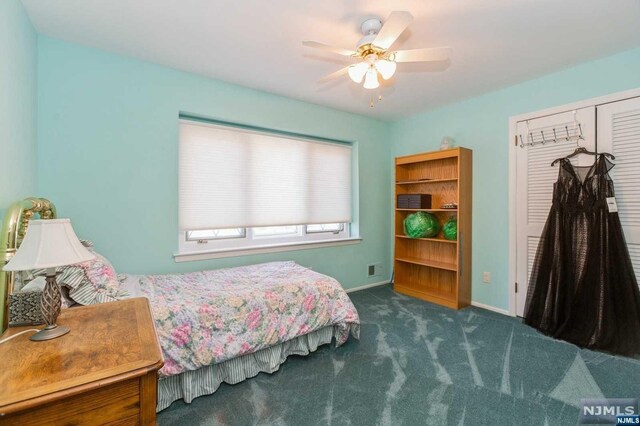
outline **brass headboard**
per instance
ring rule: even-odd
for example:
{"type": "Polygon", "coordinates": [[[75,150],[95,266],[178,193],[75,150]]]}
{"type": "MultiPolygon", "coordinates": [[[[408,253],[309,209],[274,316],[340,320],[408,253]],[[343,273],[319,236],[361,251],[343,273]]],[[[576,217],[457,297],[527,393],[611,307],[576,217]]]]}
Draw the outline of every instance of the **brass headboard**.
{"type": "MultiPolygon", "coordinates": [[[[13,256],[25,236],[29,221],[37,214],[42,219],[51,219],[56,217],[55,205],[48,200],[41,198],[28,198],[11,205],[7,210],[2,225],[2,234],[0,237],[0,266],[4,266],[13,256]]],[[[8,296],[13,290],[15,272],[10,272],[0,271],[0,334],[4,332],[8,325],[8,296]]]]}

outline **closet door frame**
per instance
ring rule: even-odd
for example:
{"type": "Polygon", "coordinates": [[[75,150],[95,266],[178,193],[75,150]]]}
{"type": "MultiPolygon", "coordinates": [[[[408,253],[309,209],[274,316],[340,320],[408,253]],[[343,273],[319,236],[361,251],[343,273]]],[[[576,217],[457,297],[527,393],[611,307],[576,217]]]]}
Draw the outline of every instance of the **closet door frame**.
{"type": "MultiPolygon", "coordinates": [[[[555,107],[509,117],[509,241],[509,281],[508,285],[509,311],[509,316],[516,316],[516,305],[517,295],[516,291],[517,273],[517,195],[516,187],[517,171],[517,150],[522,148],[518,147],[520,141],[516,139],[518,134],[518,122],[569,112],[579,109],[620,101],[631,98],[640,97],[640,88],[638,88],[594,98],[587,99],[555,107]]],[[[520,291],[526,291],[526,283],[518,283],[520,291]]]]}

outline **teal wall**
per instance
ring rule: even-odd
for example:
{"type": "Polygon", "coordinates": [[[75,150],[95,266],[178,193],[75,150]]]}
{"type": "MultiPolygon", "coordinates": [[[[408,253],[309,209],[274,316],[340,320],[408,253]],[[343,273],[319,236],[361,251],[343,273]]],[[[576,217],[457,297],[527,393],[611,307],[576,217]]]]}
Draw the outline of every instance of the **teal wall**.
{"type": "Polygon", "coordinates": [[[128,58],[40,36],[38,46],[38,126],[39,134],[37,187],[40,195],[54,201],[61,217],[70,217],[78,235],[93,240],[98,250],[111,260],[118,271],[134,273],[161,273],[206,269],[277,260],[290,259],[335,277],[347,288],[389,279],[391,216],[391,176],[388,125],[382,122],[213,80],[128,58]],[[357,147],[359,178],[358,225],[363,242],[354,245],[174,264],[172,256],[177,250],[178,226],[178,115],[180,111],[223,120],[355,142],[357,147]],[[385,272],[383,277],[368,278],[366,264],[382,261],[385,272]]]}
{"type": "Polygon", "coordinates": [[[37,36],[19,0],[1,0],[0,5],[0,149],[2,162],[3,180],[0,184],[0,215],[14,201],[33,195],[35,190],[37,129],[36,124],[36,76],[37,54],[37,36]]]}
{"type": "Polygon", "coordinates": [[[438,149],[442,137],[446,135],[453,137],[457,145],[472,148],[474,157],[473,172],[473,269],[472,278],[473,286],[472,297],[474,301],[508,310],[508,195],[509,117],[516,115],[634,88],[640,87],[640,48],[603,59],[594,61],[491,93],[394,122],[391,126],[392,156],[396,156],[438,149]],[[482,283],[482,271],[491,271],[492,281],[489,285],[482,283]]]}
{"type": "Polygon", "coordinates": [[[391,123],[382,122],[217,81],[40,36],[38,43],[38,193],[55,201],[62,216],[71,217],[80,236],[93,239],[100,250],[112,260],[118,270],[135,273],[161,273],[230,266],[288,258],[338,278],[347,288],[382,280],[366,277],[366,264],[382,261],[388,279],[392,248],[392,157],[437,149],[443,135],[453,136],[457,144],[474,150],[473,300],[502,309],[508,309],[508,117],[640,86],[640,48],[585,64],[391,123]],[[177,247],[177,116],[180,111],[236,122],[332,138],[356,141],[358,155],[359,203],[357,224],[365,241],[357,245],[175,264],[172,257],[177,247]],[[482,284],[482,271],[492,272],[492,284],[482,284]]]}

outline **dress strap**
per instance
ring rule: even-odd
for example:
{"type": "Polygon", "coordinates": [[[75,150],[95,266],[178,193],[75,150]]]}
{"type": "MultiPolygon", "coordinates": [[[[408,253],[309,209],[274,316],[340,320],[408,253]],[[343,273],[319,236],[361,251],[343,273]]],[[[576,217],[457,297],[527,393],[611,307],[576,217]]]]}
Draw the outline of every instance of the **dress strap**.
{"type": "Polygon", "coordinates": [[[610,161],[606,156],[602,154],[598,154],[598,157],[596,161],[596,168],[595,172],[598,174],[603,174],[601,175],[608,174],[608,172],[616,165],[610,161]]]}

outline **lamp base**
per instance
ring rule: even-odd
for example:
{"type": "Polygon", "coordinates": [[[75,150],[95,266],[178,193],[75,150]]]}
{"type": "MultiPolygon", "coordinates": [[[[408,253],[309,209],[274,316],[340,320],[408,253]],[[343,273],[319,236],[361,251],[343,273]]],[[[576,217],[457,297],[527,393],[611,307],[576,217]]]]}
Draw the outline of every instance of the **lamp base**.
{"type": "Polygon", "coordinates": [[[41,308],[42,314],[46,327],[32,336],[29,340],[36,341],[41,341],[53,339],[66,334],[71,330],[67,327],[55,324],[60,313],[61,306],[61,294],[60,289],[56,281],[56,273],[54,268],[47,269],[46,283],[41,296],[41,308]]]}
{"type": "Polygon", "coordinates": [[[48,326],[31,336],[30,340],[35,341],[41,341],[53,339],[67,334],[71,330],[67,327],[63,326],[59,326],[54,324],[48,326]]]}

